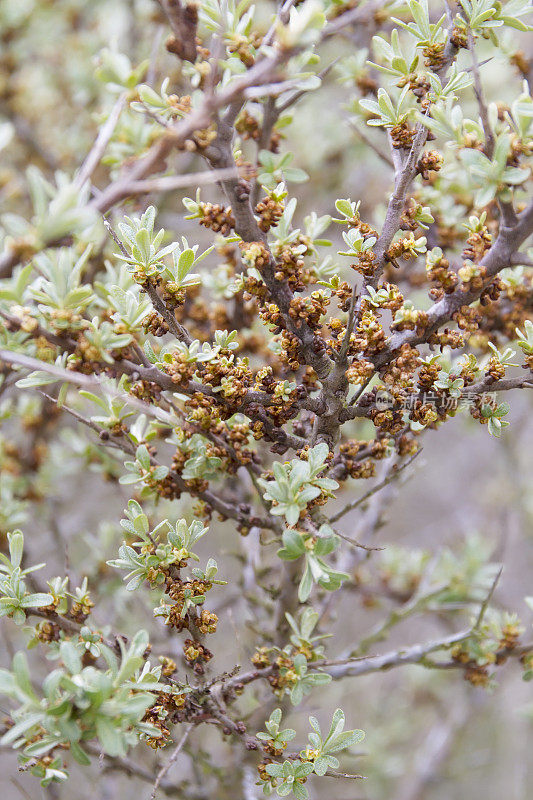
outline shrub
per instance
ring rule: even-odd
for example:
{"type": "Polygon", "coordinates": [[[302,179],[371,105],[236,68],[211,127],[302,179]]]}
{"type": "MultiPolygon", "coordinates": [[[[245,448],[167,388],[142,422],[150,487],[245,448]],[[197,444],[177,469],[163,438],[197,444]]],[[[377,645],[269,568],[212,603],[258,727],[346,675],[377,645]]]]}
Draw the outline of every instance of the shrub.
{"type": "Polygon", "coordinates": [[[532,259],[526,247],[533,228],[530,192],[533,113],[526,58],[515,42],[529,28],[527,0],[473,2],[288,0],[277,11],[268,3],[163,0],[159,3],[18,3],[7,0],[0,11],[5,30],[0,140],[10,160],[1,179],[10,210],[2,216],[0,367],[2,399],[0,605],[6,631],[22,648],[0,673],[0,690],[11,702],[2,742],[17,749],[21,766],[46,785],[66,781],[73,764],[104,764],[167,793],[187,797],[257,796],[256,791],[306,799],[310,785],[325,796],[331,784],[362,777],[351,769],[363,731],[365,720],[340,709],[328,683],[412,664],[448,672],[447,691],[454,692],[460,674],[473,686],[488,687],[506,660],[532,678],[533,652],[517,616],[492,604],[500,569],[483,537],[431,554],[379,541],[381,515],[405,477],[416,471],[424,438],[463,412],[495,438],[507,435],[507,391],[533,387],[532,259]],[[331,180],[357,189],[350,198],[331,198],[330,162],[317,153],[312,178],[300,165],[311,125],[323,126],[334,143],[346,118],[364,142],[338,154],[342,168],[331,180]],[[96,501],[100,525],[88,535],[60,532],[51,497],[76,474],[77,510],[93,522],[96,501]],[[447,634],[384,651],[379,646],[400,623],[424,614],[445,622],[447,634]],[[105,14],[130,14],[133,34],[127,54],[106,45],[112,24],[105,14]],[[484,66],[494,58],[511,77],[498,97],[486,86],[484,66]],[[38,532],[43,512],[61,552],[42,558],[38,532]],[[334,611],[352,606],[359,594],[365,601],[354,620],[335,627],[334,611]],[[54,64],[51,79],[26,62],[33,49],[54,64]],[[230,742],[233,766],[225,768],[210,727],[230,742]],[[171,757],[146,765],[146,745],[157,751],[175,744],[171,757]],[[177,759],[189,764],[175,781],[166,774],[177,759]],[[318,705],[323,724],[311,715],[306,746],[306,713],[318,705]],[[126,505],[119,529],[113,502],[126,505]],[[42,51],[46,36],[61,53],[42,51]],[[356,537],[342,523],[358,521],[356,537]],[[299,730],[283,727],[288,713],[299,730]]]}

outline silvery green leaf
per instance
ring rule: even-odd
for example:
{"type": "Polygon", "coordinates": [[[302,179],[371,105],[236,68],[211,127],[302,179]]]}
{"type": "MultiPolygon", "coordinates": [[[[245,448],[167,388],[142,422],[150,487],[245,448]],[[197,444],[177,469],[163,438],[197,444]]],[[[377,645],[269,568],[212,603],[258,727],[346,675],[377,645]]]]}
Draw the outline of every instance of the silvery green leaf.
{"type": "Polygon", "coordinates": [[[90,766],[91,762],[90,758],[80,745],[74,741],[70,741],[70,751],[75,760],[82,766],[90,766]]]}
{"type": "Polygon", "coordinates": [[[319,756],[314,762],[314,771],[316,775],[321,776],[325,775],[329,765],[327,759],[319,756]]]}
{"type": "Polygon", "coordinates": [[[342,736],[339,742],[328,749],[329,752],[336,752],[342,749],[346,749],[362,741],[365,737],[365,732],[361,730],[354,730],[352,731],[346,731],[342,736]]]}
{"type": "Polygon", "coordinates": [[[110,756],[121,756],[125,754],[125,747],[120,732],[109,717],[99,715],[96,720],[96,732],[103,751],[110,756]]]}
{"type": "Polygon", "coordinates": [[[34,607],[38,608],[48,606],[52,603],[54,599],[52,595],[47,593],[34,593],[24,597],[20,602],[20,606],[23,608],[29,608],[34,607]]]}
{"type": "Polygon", "coordinates": [[[297,800],[306,800],[309,796],[308,792],[306,788],[303,784],[299,783],[295,783],[292,790],[297,800]]]}
{"type": "MultiPolygon", "coordinates": [[[[137,575],[130,580],[126,585],[126,591],[133,591],[139,588],[143,584],[145,579],[145,575],[141,573],[141,574],[137,575]]],[[[112,566],[116,564],[112,562],[106,562],[112,566]]]]}
{"type": "Polygon", "coordinates": [[[140,476],[137,474],[132,474],[130,473],[119,477],[119,483],[123,485],[127,485],[135,483],[141,480],[140,476]]]}
{"type": "Polygon", "coordinates": [[[144,469],[147,470],[150,468],[150,456],[148,450],[145,445],[141,445],[137,448],[135,456],[137,460],[144,469]]]}
{"type": "Polygon", "coordinates": [[[67,640],[61,643],[60,648],[60,655],[61,659],[71,674],[75,675],[79,673],[82,667],[81,657],[79,652],[75,645],[70,641],[67,640]]]}
{"type": "Polygon", "coordinates": [[[9,550],[11,564],[13,568],[19,567],[21,563],[24,545],[24,538],[21,531],[18,530],[8,534],[9,550]]]}
{"type": "Polygon", "coordinates": [[[160,465],[153,470],[152,476],[155,481],[161,481],[165,479],[169,473],[169,468],[163,465],[160,465]]]}
{"type": "Polygon", "coordinates": [[[39,711],[27,715],[10,727],[0,740],[2,745],[6,745],[11,744],[28,731],[35,726],[43,722],[43,713],[39,711]]]}
{"type": "Polygon", "coordinates": [[[25,755],[32,757],[38,758],[57,746],[59,742],[57,737],[45,736],[35,742],[30,744],[24,748],[25,755]]]}
{"type": "Polygon", "coordinates": [[[300,602],[305,602],[309,597],[311,593],[313,582],[313,577],[309,562],[307,559],[305,568],[302,577],[300,581],[298,592],[298,598],[300,602]]]}
{"type": "Polygon", "coordinates": [[[345,217],[349,219],[352,217],[354,212],[352,207],[352,203],[349,200],[339,199],[335,203],[336,210],[345,217]]]}
{"type": "Polygon", "coordinates": [[[18,651],[13,658],[12,664],[13,672],[17,685],[26,696],[34,700],[37,699],[32,685],[31,678],[26,657],[23,652],[18,651]]]}
{"type": "Polygon", "coordinates": [[[297,683],[292,689],[290,694],[290,698],[292,705],[298,705],[302,701],[303,697],[303,689],[301,683],[297,683]]]}
{"type": "Polygon", "coordinates": [[[32,388],[32,387],[48,385],[53,383],[57,383],[58,379],[57,377],[43,371],[35,371],[30,373],[27,377],[21,379],[16,382],[16,386],[20,388],[32,388]]]}

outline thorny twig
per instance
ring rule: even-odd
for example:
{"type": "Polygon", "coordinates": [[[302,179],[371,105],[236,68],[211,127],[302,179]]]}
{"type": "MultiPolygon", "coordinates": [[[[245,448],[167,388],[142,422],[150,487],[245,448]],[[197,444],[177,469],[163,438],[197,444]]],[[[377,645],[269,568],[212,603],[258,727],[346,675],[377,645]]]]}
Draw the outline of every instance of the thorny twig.
{"type": "Polygon", "coordinates": [[[411,456],[408,460],[383,480],[371,489],[366,492],[363,496],[349,503],[342,509],[337,512],[330,517],[330,522],[335,522],[343,516],[356,508],[368,500],[373,495],[389,484],[396,480],[406,468],[412,464],[415,459],[419,456],[422,451],[421,447],[416,453],[411,456]]]}
{"type": "Polygon", "coordinates": [[[183,748],[193,728],[192,722],[186,726],[184,733],[177,744],[170,758],[160,770],[157,775],[149,800],[154,800],[158,789],[163,779],[177,760],[179,755],[183,748]]]}

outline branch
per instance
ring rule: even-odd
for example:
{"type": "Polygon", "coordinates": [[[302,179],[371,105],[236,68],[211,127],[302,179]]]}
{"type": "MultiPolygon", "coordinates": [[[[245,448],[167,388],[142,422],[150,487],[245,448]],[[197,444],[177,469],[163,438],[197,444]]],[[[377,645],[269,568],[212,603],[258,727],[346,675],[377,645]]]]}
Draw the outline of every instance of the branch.
{"type": "Polygon", "coordinates": [[[462,395],[466,397],[473,396],[478,396],[488,392],[499,392],[522,388],[533,388],[533,376],[503,379],[494,381],[489,377],[477,383],[466,387],[462,395]]]}
{"type": "Polygon", "coordinates": [[[428,324],[423,333],[419,334],[415,331],[407,331],[394,334],[390,339],[385,350],[381,351],[374,359],[374,364],[378,368],[389,362],[395,353],[402,345],[407,343],[413,345],[427,341],[432,334],[443,324],[451,320],[454,314],[464,305],[468,305],[477,300],[489,281],[502,270],[512,264],[513,256],[533,232],[533,200],[528,207],[517,216],[517,223],[511,227],[501,226],[497,237],[493,245],[483,258],[480,263],[486,270],[487,280],[482,288],[476,291],[466,292],[459,287],[452,293],[445,296],[428,310],[428,324]]]}
{"type": "Polygon", "coordinates": [[[335,19],[329,22],[323,31],[322,38],[325,39],[330,38],[348,26],[366,27],[373,23],[376,28],[376,16],[386,3],[384,0],[375,0],[362,4],[360,4],[355,8],[350,9],[341,14],[335,19]]]}
{"type": "MultiPolygon", "coordinates": [[[[319,661],[309,663],[309,669],[325,671],[335,680],[341,679],[345,677],[355,677],[380,671],[384,671],[409,664],[417,664],[423,661],[427,655],[442,649],[448,649],[457,643],[466,640],[472,635],[473,628],[435,640],[417,644],[380,655],[319,661]]],[[[261,679],[267,679],[275,670],[274,665],[236,676],[225,682],[224,693],[231,691],[234,687],[261,679]]],[[[529,652],[531,648],[522,648],[521,652],[529,652]]]]}
{"type": "Polygon", "coordinates": [[[282,647],[286,644],[287,635],[290,628],[286,618],[286,613],[294,614],[298,606],[298,582],[300,575],[300,566],[297,560],[288,562],[284,561],[282,564],[282,571],[280,577],[281,592],[278,596],[275,613],[275,643],[282,647]]]}
{"type": "Polygon", "coordinates": [[[212,167],[219,169],[234,167],[234,176],[219,182],[230,204],[235,221],[235,232],[246,242],[261,242],[269,252],[269,262],[260,270],[264,283],[283,316],[287,330],[299,339],[306,363],[313,367],[319,378],[324,378],[332,369],[333,363],[325,352],[325,347],[319,336],[304,322],[298,327],[289,314],[293,294],[286,281],[279,281],[274,277],[277,270],[276,261],[268,247],[266,235],[259,227],[251,205],[249,188],[244,187],[235,166],[232,148],[234,129],[226,120],[219,120],[217,139],[203,152],[212,167]]]}
{"type": "MultiPolygon", "coordinates": [[[[174,393],[179,389],[180,393],[191,395],[200,393],[227,408],[234,408],[230,402],[203,384],[192,381],[185,385],[178,385],[165,373],[146,361],[143,351],[133,341],[131,345],[143,363],[138,365],[124,358],[107,367],[119,374],[127,374],[135,380],[141,379],[155,384],[163,391],[174,393]]],[[[266,412],[266,408],[277,405],[273,396],[265,392],[250,390],[239,400],[239,408],[245,407],[249,419],[262,421],[267,436],[284,447],[299,450],[306,446],[305,439],[276,427],[266,412]]],[[[55,345],[68,352],[75,352],[76,343],[50,333],[37,324],[28,335],[33,336],[42,336],[55,345]]],[[[84,384],[73,379],[74,372],[69,370],[61,372],[51,369],[47,362],[33,360],[34,368],[63,377],[67,382],[84,384]]],[[[141,405],[132,395],[120,395],[121,399],[126,399],[145,413],[154,416],[153,406],[149,404],[141,405]]],[[[0,310],[0,314],[12,325],[22,330],[23,321],[16,317],[0,310]]],[[[106,386],[94,379],[93,388],[101,388],[105,391],[106,386]]]]}
{"type": "MultiPolygon", "coordinates": [[[[76,345],[73,341],[52,333],[38,324],[36,322],[32,327],[31,331],[24,331],[34,338],[38,337],[42,337],[55,346],[60,347],[63,351],[72,352],[76,349],[76,345]]],[[[23,320],[1,309],[0,310],[0,316],[7,322],[18,330],[24,330],[23,324],[23,320]]]]}
{"type": "MultiPolygon", "coordinates": [[[[146,414],[170,425],[175,425],[175,419],[162,409],[151,405],[132,396],[119,391],[112,386],[104,383],[95,378],[44,362],[22,354],[1,349],[0,354],[0,361],[4,361],[9,364],[16,364],[32,371],[38,370],[48,373],[59,381],[67,382],[80,387],[94,391],[96,389],[115,398],[119,398],[146,414]]],[[[142,367],[137,368],[145,372],[142,367]]]]}
{"type": "Polygon", "coordinates": [[[100,444],[105,447],[109,447],[119,449],[131,456],[135,456],[135,448],[129,439],[116,437],[104,428],[99,426],[91,420],[78,413],[78,412],[66,405],[61,403],[55,398],[43,391],[38,391],[42,396],[57,406],[59,410],[64,411],[78,421],[90,428],[97,433],[100,439],[100,444]],[[109,438],[109,441],[105,441],[104,437],[109,438]]]}
{"type": "Polygon", "coordinates": [[[394,163],[391,157],[377,146],[373,139],[369,136],[359,127],[355,123],[348,119],[348,124],[355,134],[388,166],[394,168],[394,163]]]}
{"type": "Polygon", "coordinates": [[[367,653],[371,646],[378,642],[383,641],[388,637],[393,627],[399,624],[404,620],[426,609],[427,604],[433,599],[442,594],[443,590],[447,588],[446,585],[441,585],[427,593],[417,591],[410,600],[398,608],[393,609],[385,619],[379,624],[366,636],[361,639],[353,655],[359,655],[367,653]]]}
{"type": "Polygon", "coordinates": [[[130,190],[132,195],[172,192],[178,189],[185,188],[192,186],[201,186],[216,183],[225,178],[234,174],[234,168],[230,168],[225,170],[206,170],[195,173],[187,173],[183,175],[169,175],[157,178],[134,181],[130,183],[130,190]]]}
{"type": "Polygon", "coordinates": [[[475,631],[479,631],[485,615],[492,598],[495,590],[503,571],[503,564],[498,571],[488,592],[480,607],[475,623],[472,630],[475,631]]]}
{"type": "Polygon", "coordinates": [[[412,181],[415,176],[417,163],[427,139],[428,131],[425,126],[419,123],[415,137],[409,153],[402,166],[400,172],[396,174],[394,191],[389,201],[385,218],[381,233],[373,249],[377,259],[378,267],[374,275],[369,282],[373,287],[377,286],[378,279],[386,264],[385,255],[391,244],[399,228],[406,200],[407,192],[412,181]]]}
{"type": "Polygon", "coordinates": [[[318,662],[311,667],[324,669],[336,680],[349,676],[354,677],[379,671],[383,671],[408,664],[418,664],[429,654],[438,650],[450,648],[457,643],[463,641],[471,636],[472,628],[441,639],[415,645],[387,653],[383,655],[336,661],[330,661],[318,662]]]}
{"type": "Polygon", "coordinates": [[[196,42],[196,32],[198,21],[198,7],[193,3],[187,3],[184,8],[178,0],[158,0],[168,19],[173,35],[166,45],[167,49],[183,60],[194,63],[197,57],[196,42]]]}

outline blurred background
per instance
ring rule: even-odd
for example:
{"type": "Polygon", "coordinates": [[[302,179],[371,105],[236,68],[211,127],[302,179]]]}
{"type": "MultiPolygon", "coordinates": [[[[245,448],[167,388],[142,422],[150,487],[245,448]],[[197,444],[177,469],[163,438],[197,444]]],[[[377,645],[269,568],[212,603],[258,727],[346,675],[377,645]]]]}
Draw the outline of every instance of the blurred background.
{"type": "MultiPolygon", "coordinates": [[[[425,670],[417,666],[341,681],[311,696],[286,721],[303,734],[310,712],[323,722],[337,703],[345,709],[348,727],[364,728],[367,735],[356,756],[343,758],[342,768],[365,775],[365,781],[308,783],[314,800],[492,800],[527,800],[533,785],[533,695],[515,662],[498,669],[497,682],[490,690],[471,687],[458,671],[425,670]]],[[[50,175],[58,168],[72,174],[92,145],[97,124],[114,101],[96,75],[104,47],[126,53],[134,66],[148,58],[155,87],[168,74],[172,85],[180,82],[179,65],[164,50],[167,28],[156,3],[149,0],[0,0],[0,202],[4,211],[29,213],[24,171],[31,162],[50,175]]],[[[505,565],[495,595],[495,605],[520,614],[530,641],[533,616],[522,598],[533,593],[533,429],[529,423],[533,407],[532,394],[512,392],[510,426],[497,441],[464,413],[447,422],[444,430],[425,432],[422,453],[400,482],[376,495],[366,509],[344,517],[340,529],[351,536],[375,526],[375,541],[408,568],[419,553],[430,559],[447,548],[454,554],[471,547],[472,554],[505,565]]],[[[139,594],[127,595],[119,575],[110,579],[105,560],[114,557],[122,537],[118,521],[131,493],[113,479],[121,470],[98,451],[98,443],[65,419],[57,426],[54,409],[35,393],[6,393],[0,397],[0,533],[21,526],[25,532],[30,562],[47,561],[42,577],[68,573],[76,586],[86,573],[98,599],[95,620],[130,634],[143,618],[150,625],[150,607],[139,594]],[[22,424],[1,423],[4,404],[17,404],[22,424]],[[23,478],[17,471],[21,459],[29,470],[23,478]]],[[[282,147],[295,152],[294,165],[307,171],[311,180],[294,188],[298,201],[297,219],[312,211],[332,214],[338,196],[362,201],[361,216],[378,225],[391,184],[390,167],[360,138],[349,107],[355,93],[334,68],[327,77],[327,89],[302,100],[282,147]]],[[[65,786],[41,789],[36,780],[18,772],[15,753],[0,751],[0,792],[6,800],[44,797],[82,800],[149,796],[150,787],[99,767],[73,775],[65,786]]],[[[386,557],[378,554],[367,562],[352,563],[358,582],[337,607],[325,609],[325,618],[335,636],[330,658],[348,648],[382,619],[385,606],[363,590],[386,567],[386,557]]],[[[235,666],[235,641],[244,670],[257,642],[236,584],[215,592],[221,623],[213,639],[217,672],[235,666]]],[[[192,751],[210,753],[220,770],[217,800],[258,798],[252,753],[243,771],[242,752],[223,742],[217,732],[200,729],[190,738],[192,751]]],[[[216,524],[219,571],[223,577],[245,569],[245,585],[257,554],[252,539],[240,539],[230,526],[216,524]]],[[[404,621],[374,652],[445,636],[451,630],[438,613],[404,621]]],[[[203,237],[196,225],[183,220],[182,195],[195,193],[191,190],[158,198],[159,222],[177,236],[203,237]]],[[[109,151],[110,168],[142,150],[134,115],[127,112],[109,151]]],[[[505,98],[505,85],[520,86],[520,77],[504,61],[485,65],[483,75],[488,97],[505,98]]],[[[239,706],[251,729],[259,730],[271,707],[271,695],[264,686],[255,701],[246,693],[239,706]]],[[[12,623],[4,620],[0,628],[0,663],[5,667],[25,639],[12,623]]],[[[172,772],[190,782],[186,797],[214,797],[197,783],[193,758],[172,772]]],[[[345,55],[356,54],[363,64],[368,37],[363,30],[345,38],[345,55]]],[[[175,172],[198,171],[205,167],[195,156],[180,153],[171,164],[175,172]]],[[[154,650],[173,649],[165,628],[152,625],[154,650]]],[[[160,517],[191,513],[184,500],[159,507],[160,517]]],[[[140,746],[133,757],[152,771],[158,756],[140,746]]],[[[373,145],[386,151],[386,137],[372,128],[373,145]]],[[[274,6],[265,0],[258,4],[257,16],[266,18],[274,6]]],[[[321,54],[325,66],[340,54],[326,47],[321,54]]],[[[219,198],[214,186],[201,193],[207,199],[219,198]]],[[[364,427],[354,425],[354,436],[364,438],[364,427]]],[[[519,46],[533,51],[529,36],[519,46]]],[[[363,493],[368,486],[362,481],[353,491],[363,493]]],[[[95,184],[108,178],[104,167],[95,184]]]]}

